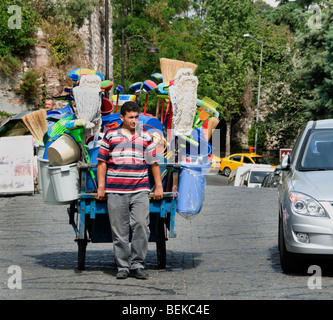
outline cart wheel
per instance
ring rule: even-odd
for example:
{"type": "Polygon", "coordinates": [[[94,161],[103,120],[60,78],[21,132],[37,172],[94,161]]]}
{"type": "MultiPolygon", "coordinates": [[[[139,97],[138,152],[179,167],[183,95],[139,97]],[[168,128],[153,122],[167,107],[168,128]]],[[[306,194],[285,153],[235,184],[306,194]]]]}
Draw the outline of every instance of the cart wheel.
{"type": "Polygon", "coordinates": [[[79,239],[77,240],[78,248],[78,270],[84,270],[85,268],[86,249],[87,245],[87,240],[86,238],[84,239],[79,239]]]}
{"type": "Polygon", "coordinates": [[[159,218],[158,228],[158,232],[156,238],[157,261],[157,262],[159,270],[160,269],[165,269],[166,265],[166,241],[164,225],[164,219],[159,218]]]}

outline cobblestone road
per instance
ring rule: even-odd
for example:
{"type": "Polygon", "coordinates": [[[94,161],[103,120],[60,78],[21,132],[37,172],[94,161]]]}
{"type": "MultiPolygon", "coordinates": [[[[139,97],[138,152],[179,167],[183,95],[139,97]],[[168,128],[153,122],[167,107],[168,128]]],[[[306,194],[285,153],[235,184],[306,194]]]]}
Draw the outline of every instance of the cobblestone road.
{"type": "Polygon", "coordinates": [[[167,241],[167,268],[162,270],[157,270],[155,244],[150,242],[147,260],[147,268],[150,276],[149,280],[139,280],[132,278],[120,281],[115,278],[115,267],[111,244],[87,244],[86,270],[77,272],[77,248],[72,227],[68,223],[67,206],[49,206],[43,203],[42,195],[5,197],[0,197],[0,299],[124,299],[133,300],[146,299],[151,300],[222,299],[332,299],[333,272],[323,276],[321,289],[310,290],[308,284],[311,274],[295,275],[285,275],[281,271],[277,246],[277,189],[253,189],[208,185],[206,191],[205,203],[201,213],[189,221],[177,215],[175,227],[177,238],[167,241]],[[22,289],[8,289],[11,275],[8,268],[14,264],[22,269],[22,289]]]}

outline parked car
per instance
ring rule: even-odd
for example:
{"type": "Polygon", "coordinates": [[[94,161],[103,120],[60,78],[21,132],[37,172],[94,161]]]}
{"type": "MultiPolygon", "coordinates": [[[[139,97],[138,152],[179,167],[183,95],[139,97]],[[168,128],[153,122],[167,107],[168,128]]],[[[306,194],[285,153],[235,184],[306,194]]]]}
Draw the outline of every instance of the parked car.
{"type": "Polygon", "coordinates": [[[282,269],[286,273],[298,271],[298,267],[302,266],[302,258],[312,255],[318,259],[322,255],[328,257],[333,254],[333,190],[332,186],[333,176],[333,119],[308,122],[299,135],[293,147],[291,154],[284,157],[281,163],[282,174],[279,189],[279,231],[278,244],[282,269]]]}
{"type": "Polygon", "coordinates": [[[220,166],[221,158],[213,154],[212,154],[210,159],[211,163],[211,169],[212,171],[216,171],[216,172],[218,171],[220,166]]]}
{"type": "Polygon", "coordinates": [[[31,112],[32,111],[27,111],[25,112],[19,113],[10,119],[0,127],[0,137],[17,136],[23,135],[27,135],[31,134],[24,124],[23,119],[22,121],[23,116],[31,112]]]}
{"type": "Polygon", "coordinates": [[[270,164],[268,160],[266,160],[263,156],[255,154],[256,153],[236,153],[238,154],[233,154],[229,156],[225,157],[221,159],[220,167],[220,171],[223,175],[228,176],[232,171],[246,163],[255,164],[270,164]]]}
{"type": "Polygon", "coordinates": [[[272,167],[269,165],[258,165],[254,164],[250,163],[252,164],[244,164],[231,172],[228,178],[228,186],[233,186],[238,187],[242,185],[243,185],[243,181],[241,181],[241,178],[244,173],[250,169],[262,168],[262,167],[271,169],[270,168],[272,167]]]}
{"type": "Polygon", "coordinates": [[[266,175],[263,180],[262,183],[261,187],[276,188],[279,186],[281,177],[281,167],[279,166],[278,165],[274,171],[275,172],[271,172],[266,175]]]}
{"type": "Polygon", "coordinates": [[[261,165],[263,166],[258,166],[250,168],[243,173],[240,177],[240,186],[244,186],[252,188],[257,188],[261,187],[262,182],[266,175],[269,173],[275,171],[273,170],[275,169],[268,165],[261,165]]]}

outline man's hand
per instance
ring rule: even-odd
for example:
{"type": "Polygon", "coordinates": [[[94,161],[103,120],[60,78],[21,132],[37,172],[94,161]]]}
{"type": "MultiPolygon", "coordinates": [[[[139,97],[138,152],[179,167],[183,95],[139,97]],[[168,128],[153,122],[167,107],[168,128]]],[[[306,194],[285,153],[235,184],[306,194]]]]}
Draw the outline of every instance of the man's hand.
{"type": "Polygon", "coordinates": [[[153,176],[155,184],[154,194],[153,199],[155,200],[159,200],[163,198],[163,189],[161,177],[161,173],[160,168],[158,163],[155,163],[151,165],[151,169],[153,176]]]}
{"type": "Polygon", "coordinates": [[[105,187],[98,187],[97,192],[97,194],[96,199],[99,200],[104,200],[106,199],[105,194],[105,187]]]}
{"type": "Polygon", "coordinates": [[[155,200],[159,200],[163,198],[163,187],[161,186],[159,187],[155,187],[153,198],[155,200]]]}
{"type": "Polygon", "coordinates": [[[105,162],[98,161],[97,170],[97,176],[98,184],[96,200],[104,200],[106,199],[105,194],[105,179],[107,170],[107,166],[105,162]]]}

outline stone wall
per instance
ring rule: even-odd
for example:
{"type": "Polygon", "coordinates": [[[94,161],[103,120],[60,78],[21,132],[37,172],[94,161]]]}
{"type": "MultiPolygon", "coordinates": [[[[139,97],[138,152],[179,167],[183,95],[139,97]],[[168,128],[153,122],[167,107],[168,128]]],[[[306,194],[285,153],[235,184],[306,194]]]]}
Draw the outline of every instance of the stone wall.
{"type": "MultiPolygon", "coordinates": [[[[66,69],[57,67],[52,63],[50,51],[43,30],[39,28],[36,34],[37,39],[37,43],[26,58],[21,62],[20,69],[14,77],[10,78],[0,71],[0,111],[4,111],[10,114],[14,114],[34,108],[37,106],[27,104],[22,97],[15,92],[25,73],[30,70],[37,71],[40,77],[39,79],[41,83],[39,90],[42,99],[42,92],[48,96],[59,96],[65,94],[64,89],[66,85],[71,85],[71,79],[67,76],[69,71],[76,68],[86,68],[93,69],[102,74],[106,74],[105,65],[105,7],[101,5],[94,12],[85,22],[82,28],[73,31],[79,35],[84,46],[82,53],[76,63],[65,67],[66,69]]],[[[111,81],[113,77],[112,42],[112,9],[109,5],[109,77],[111,81]]],[[[62,107],[64,103],[60,102],[57,107],[62,107]]]]}

